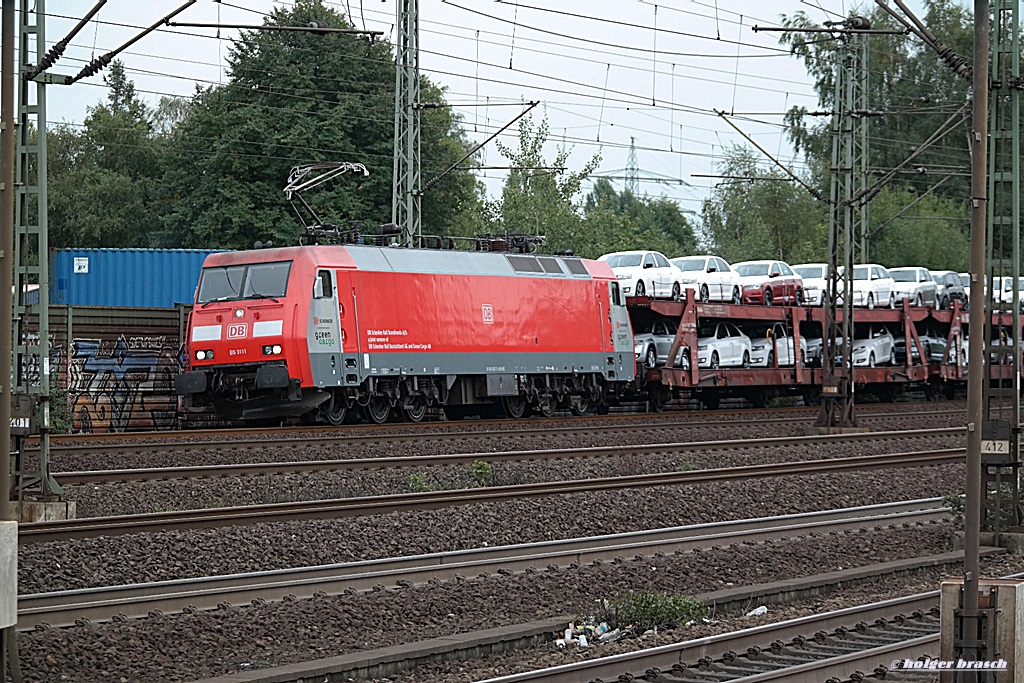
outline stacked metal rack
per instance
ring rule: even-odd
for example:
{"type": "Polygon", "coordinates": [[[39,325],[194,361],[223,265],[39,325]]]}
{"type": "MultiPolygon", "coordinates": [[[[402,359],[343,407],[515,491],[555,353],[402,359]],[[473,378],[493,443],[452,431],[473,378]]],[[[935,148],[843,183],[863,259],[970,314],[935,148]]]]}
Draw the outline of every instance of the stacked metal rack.
{"type": "MultiPolygon", "coordinates": [[[[664,367],[642,367],[637,376],[657,405],[664,405],[675,397],[690,396],[713,408],[724,397],[744,397],[759,405],[776,396],[788,394],[801,395],[809,405],[819,401],[824,369],[799,362],[787,367],[779,367],[777,360],[768,367],[701,368],[694,357],[680,367],[681,350],[698,349],[698,324],[703,321],[728,321],[738,325],[783,323],[791,332],[794,348],[799,348],[801,337],[821,338],[825,319],[825,309],[787,306],[759,306],[703,303],[691,296],[681,301],[657,300],[644,297],[628,298],[627,303],[635,328],[639,321],[653,316],[671,321],[677,330],[664,367]]],[[[893,331],[900,330],[910,350],[900,364],[855,368],[854,380],[856,391],[872,393],[889,401],[908,388],[922,388],[928,392],[943,391],[949,395],[967,382],[965,356],[967,315],[956,302],[949,310],[914,308],[904,300],[902,306],[894,309],[857,309],[854,323],[882,325],[893,331]],[[921,338],[923,329],[940,330],[946,339],[944,358],[934,362],[921,338]]],[[[1014,373],[1013,365],[992,364],[989,377],[994,381],[1006,379],[1014,373]]],[[[996,313],[991,316],[995,329],[1010,329],[1013,323],[1011,314],[996,313]]]]}

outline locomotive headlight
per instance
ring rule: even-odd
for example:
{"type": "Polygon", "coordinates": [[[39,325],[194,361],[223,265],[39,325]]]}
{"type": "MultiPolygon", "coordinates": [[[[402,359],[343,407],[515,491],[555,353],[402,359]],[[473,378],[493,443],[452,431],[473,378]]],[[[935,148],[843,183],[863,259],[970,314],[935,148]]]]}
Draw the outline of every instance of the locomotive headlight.
{"type": "Polygon", "coordinates": [[[282,349],[281,345],[274,345],[272,350],[275,355],[278,355],[282,353],[282,349]]]}
{"type": "Polygon", "coordinates": [[[240,318],[244,317],[244,309],[238,308],[240,309],[235,309],[234,313],[234,317],[236,318],[240,318]]]}
{"type": "Polygon", "coordinates": [[[214,355],[212,350],[197,350],[195,354],[195,358],[200,361],[205,360],[213,360],[214,355]]]}
{"type": "Polygon", "coordinates": [[[276,345],[266,345],[262,347],[263,355],[280,355],[282,352],[282,346],[278,344],[276,345]]]}

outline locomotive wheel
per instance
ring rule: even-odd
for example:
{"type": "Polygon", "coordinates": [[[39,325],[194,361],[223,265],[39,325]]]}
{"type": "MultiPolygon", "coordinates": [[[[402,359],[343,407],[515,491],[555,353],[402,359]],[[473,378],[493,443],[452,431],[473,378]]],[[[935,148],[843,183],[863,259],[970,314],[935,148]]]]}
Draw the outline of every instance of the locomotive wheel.
{"type": "Polygon", "coordinates": [[[536,412],[542,417],[547,418],[554,417],[555,409],[553,401],[550,397],[545,398],[541,397],[536,404],[535,407],[536,412]]]}
{"type": "Polygon", "coordinates": [[[581,416],[590,414],[593,411],[591,399],[580,397],[573,397],[570,401],[569,406],[570,412],[576,416],[581,416]]]}
{"type": "Polygon", "coordinates": [[[411,422],[418,423],[422,421],[425,417],[427,412],[427,406],[425,400],[421,397],[414,397],[411,402],[402,407],[403,412],[406,419],[411,422]]]}
{"type": "Polygon", "coordinates": [[[514,396],[512,397],[503,397],[501,402],[507,417],[515,419],[522,419],[527,415],[528,409],[528,404],[526,398],[522,396],[514,396]]]}
{"type": "Polygon", "coordinates": [[[386,422],[390,416],[391,406],[389,401],[383,397],[372,397],[365,408],[365,413],[367,418],[374,423],[378,424],[382,424],[386,422]]]}
{"type": "Polygon", "coordinates": [[[346,401],[341,397],[337,395],[333,397],[334,404],[329,408],[324,409],[322,415],[325,422],[333,426],[339,426],[344,423],[347,415],[348,407],[346,401]]]}

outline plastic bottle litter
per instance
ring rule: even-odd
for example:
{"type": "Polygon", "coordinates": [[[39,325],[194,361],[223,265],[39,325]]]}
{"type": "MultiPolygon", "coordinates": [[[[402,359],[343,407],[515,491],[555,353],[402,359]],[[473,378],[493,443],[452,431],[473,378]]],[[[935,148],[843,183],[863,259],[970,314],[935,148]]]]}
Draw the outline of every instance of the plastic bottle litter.
{"type": "Polygon", "coordinates": [[[581,634],[578,638],[578,643],[580,647],[588,647],[589,643],[586,635],[581,634]]]}
{"type": "Polygon", "coordinates": [[[748,617],[759,616],[767,614],[768,610],[766,606],[759,606],[745,615],[748,617]]]}
{"type": "Polygon", "coordinates": [[[618,639],[620,635],[620,631],[617,627],[615,630],[604,633],[599,636],[598,641],[602,643],[612,642],[618,639]]]}

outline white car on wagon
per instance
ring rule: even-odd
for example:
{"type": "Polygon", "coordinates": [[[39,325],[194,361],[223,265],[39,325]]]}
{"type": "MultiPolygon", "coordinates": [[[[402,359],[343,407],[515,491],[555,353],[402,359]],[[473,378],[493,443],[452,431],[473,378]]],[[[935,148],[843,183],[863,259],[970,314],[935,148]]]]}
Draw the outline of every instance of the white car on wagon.
{"type": "Polygon", "coordinates": [[[672,259],[672,263],[681,271],[683,289],[693,289],[698,299],[703,302],[716,301],[730,302],[736,304],[741,303],[742,286],[738,275],[727,262],[719,257],[708,255],[701,256],[679,257],[672,259]]]}
{"type": "Polygon", "coordinates": [[[751,339],[732,323],[728,322],[701,322],[698,328],[698,367],[715,369],[723,366],[742,367],[750,367],[752,351],[751,339]]]}
{"type": "Polygon", "coordinates": [[[898,303],[905,298],[909,300],[911,305],[917,307],[926,307],[936,308],[938,300],[938,286],[928,269],[921,267],[901,267],[888,270],[894,281],[896,289],[895,295],[898,303]]]}
{"type": "Polygon", "coordinates": [[[608,263],[619,282],[622,292],[627,296],[639,296],[660,297],[676,299],[682,294],[681,274],[676,266],[669,262],[663,254],[653,251],[626,251],[602,255],[598,260],[608,263]]]}
{"type": "Polygon", "coordinates": [[[888,272],[883,266],[876,264],[858,264],[853,267],[852,285],[853,295],[853,305],[871,309],[881,306],[896,307],[895,284],[888,272]]]}
{"type": "Polygon", "coordinates": [[[803,278],[803,287],[804,299],[807,306],[824,306],[826,301],[826,293],[828,286],[828,264],[822,263],[807,263],[792,266],[792,270],[803,278]]]}

